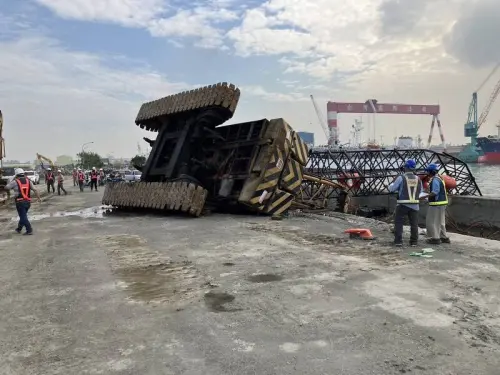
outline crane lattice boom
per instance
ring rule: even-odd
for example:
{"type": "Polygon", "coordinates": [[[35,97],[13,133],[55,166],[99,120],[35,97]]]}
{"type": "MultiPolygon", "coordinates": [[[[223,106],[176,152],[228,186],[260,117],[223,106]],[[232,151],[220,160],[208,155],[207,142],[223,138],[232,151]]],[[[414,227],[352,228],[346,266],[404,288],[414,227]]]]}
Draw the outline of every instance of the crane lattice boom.
{"type": "Polygon", "coordinates": [[[328,141],[329,137],[329,133],[328,128],[325,122],[324,118],[321,113],[313,96],[314,95],[310,95],[313,105],[321,126],[322,126],[324,132],[327,139],[328,141]]]}

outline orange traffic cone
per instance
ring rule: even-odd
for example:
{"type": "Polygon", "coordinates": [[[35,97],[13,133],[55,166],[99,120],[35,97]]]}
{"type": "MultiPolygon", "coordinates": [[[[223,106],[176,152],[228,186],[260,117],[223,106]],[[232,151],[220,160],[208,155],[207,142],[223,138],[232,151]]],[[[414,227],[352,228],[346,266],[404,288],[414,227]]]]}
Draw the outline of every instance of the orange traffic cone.
{"type": "Polygon", "coordinates": [[[350,228],[352,229],[348,229],[343,233],[348,233],[350,236],[350,238],[357,238],[365,240],[374,240],[375,238],[369,229],[361,228],[350,228]]]}

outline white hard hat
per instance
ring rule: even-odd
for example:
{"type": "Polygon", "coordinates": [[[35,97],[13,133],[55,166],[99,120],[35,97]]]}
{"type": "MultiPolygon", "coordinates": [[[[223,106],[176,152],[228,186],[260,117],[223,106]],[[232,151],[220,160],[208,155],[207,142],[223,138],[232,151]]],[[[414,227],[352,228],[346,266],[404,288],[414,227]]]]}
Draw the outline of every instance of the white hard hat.
{"type": "Polygon", "coordinates": [[[94,170],[97,168],[95,167],[91,168],[94,170]]]}
{"type": "Polygon", "coordinates": [[[100,170],[103,170],[103,168],[100,168],[100,170]]]}
{"type": "Polygon", "coordinates": [[[78,171],[81,171],[81,168],[78,168],[78,171]]]}
{"type": "Polygon", "coordinates": [[[48,171],[51,171],[51,168],[47,168],[48,171]]]}
{"type": "Polygon", "coordinates": [[[61,170],[59,168],[58,173],[61,173],[61,170]]]}
{"type": "Polygon", "coordinates": [[[22,168],[17,168],[15,169],[15,173],[16,177],[18,175],[24,175],[25,172],[24,171],[22,168]]]}

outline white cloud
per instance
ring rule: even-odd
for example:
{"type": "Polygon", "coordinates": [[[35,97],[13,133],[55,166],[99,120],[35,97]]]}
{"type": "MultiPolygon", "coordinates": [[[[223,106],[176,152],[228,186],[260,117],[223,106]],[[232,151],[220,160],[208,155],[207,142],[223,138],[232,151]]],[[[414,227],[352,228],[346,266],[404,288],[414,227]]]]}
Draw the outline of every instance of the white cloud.
{"type": "Polygon", "coordinates": [[[223,9],[212,9],[205,7],[199,7],[191,10],[180,10],[173,16],[169,18],[161,18],[149,21],[147,27],[151,35],[161,37],[168,36],[191,37],[198,37],[202,39],[196,46],[207,48],[214,48],[223,46],[224,42],[224,37],[222,32],[212,24],[238,19],[237,15],[233,12],[223,9]]]}
{"type": "Polygon", "coordinates": [[[282,93],[278,92],[270,92],[261,86],[244,86],[240,88],[242,92],[242,96],[243,100],[246,95],[260,97],[260,98],[270,102],[296,102],[308,100],[303,93],[295,92],[282,93]]]}
{"type": "Polygon", "coordinates": [[[236,20],[238,17],[235,11],[225,8],[229,3],[219,3],[215,1],[197,2],[202,5],[189,9],[178,9],[171,6],[164,0],[36,0],[39,4],[48,8],[62,18],[87,21],[115,23],[123,26],[147,29],[153,37],[193,37],[201,40],[196,43],[197,47],[210,48],[216,48],[223,46],[224,33],[217,25],[221,23],[236,20]]]}
{"type": "Polygon", "coordinates": [[[318,79],[329,80],[337,73],[343,74],[367,71],[373,74],[412,74],[414,70],[436,71],[438,64],[441,71],[454,61],[442,55],[438,49],[442,48],[442,38],[461,9],[462,0],[437,0],[432,3],[432,13],[424,1],[420,7],[421,16],[416,15],[414,8],[412,13],[399,6],[387,6],[390,0],[270,0],[263,5],[246,11],[242,23],[228,32],[227,37],[234,41],[237,54],[244,56],[255,54],[282,55],[281,62],[285,65],[287,73],[302,73],[318,79]],[[389,12],[401,12],[405,15],[411,14],[413,18],[408,28],[408,33],[390,36],[384,35],[385,29],[380,16],[383,10],[387,20],[398,20],[399,15],[390,16],[389,12]]]}
{"type": "Polygon", "coordinates": [[[40,4],[50,9],[62,18],[91,21],[101,21],[112,22],[128,26],[141,26],[163,13],[165,9],[163,0],[67,0],[35,0],[40,4]]]}

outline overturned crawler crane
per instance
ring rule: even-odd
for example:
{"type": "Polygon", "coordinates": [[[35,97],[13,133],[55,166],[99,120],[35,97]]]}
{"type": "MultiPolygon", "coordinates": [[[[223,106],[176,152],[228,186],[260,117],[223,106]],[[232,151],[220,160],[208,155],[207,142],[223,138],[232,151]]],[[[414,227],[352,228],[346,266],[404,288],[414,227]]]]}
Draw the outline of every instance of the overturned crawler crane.
{"type": "Polygon", "coordinates": [[[303,172],[308,159],[308,148],[295,132],[283,119],[259,120],[225,126],[218,126],[233,117],[241,92],[232,84],[220,83],[181,93],[143,104],[140,109],[135,122],[139,127],[158,132],[157,140],[144,139],[152,146],[152,150],[142,170],[141,181],[136,183],[119,182],[107,184],[103,198],[103,204],[124,208],[138,209],[143,208],[183,212],[199,217],[204,208],[215,209],[244,209],[271,215],[280,215],[286,211],[300,192],[304,177],[303,172]]]}

